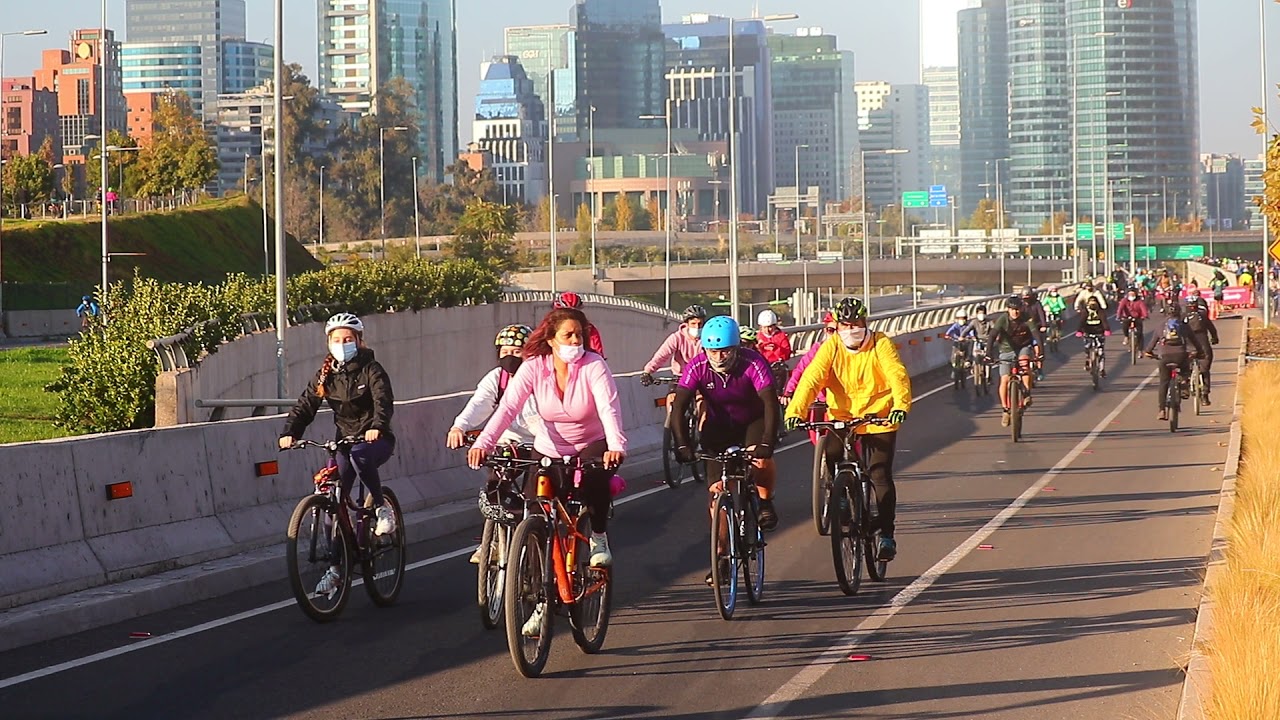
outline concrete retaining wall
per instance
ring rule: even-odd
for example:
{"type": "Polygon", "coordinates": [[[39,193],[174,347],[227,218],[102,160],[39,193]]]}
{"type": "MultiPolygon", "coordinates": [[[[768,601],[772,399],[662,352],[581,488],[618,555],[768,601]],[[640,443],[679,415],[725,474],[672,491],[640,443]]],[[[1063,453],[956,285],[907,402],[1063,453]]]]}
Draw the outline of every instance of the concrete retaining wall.
{"type": "Polygon", "coordinates": [[[67,338],[78,333],[80,329],[80,320],[73,309],[61,309],[59,310],[9,311],[4,313],[4,326],[9,337],[22,338],[67,338]]]}

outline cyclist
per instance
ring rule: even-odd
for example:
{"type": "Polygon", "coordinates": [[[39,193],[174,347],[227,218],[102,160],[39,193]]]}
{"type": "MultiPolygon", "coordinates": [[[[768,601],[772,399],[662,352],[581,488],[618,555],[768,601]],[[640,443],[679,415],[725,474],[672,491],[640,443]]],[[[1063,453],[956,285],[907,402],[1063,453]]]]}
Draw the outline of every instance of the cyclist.
{"type": "Polygon", "coordinates": [[[1165,323],[1161,330],[1155,333],[1152,341],[1145,352],[1146,357],[1156,358],[1155,349],[1160,346],[1160,382],[1158,398],[1159,409],[1158,420],[1164,421],[1168,420],[1166,399],[1172,376],[1171,366],[1177,366],[1184,378],[1190,374],[1190,359],[1194,356],[1203,356],[1204,350],[1199,339],[1187,326],[1182,319],[1180,310],[1175,303],[1167,310],[1165,323]]]}
{"type": "Polygon", "coordinates": [[[1000,380],[999,395],[1002,407],[1002,426],[1008,427],[1011,420],[1009,397],[1009,384],[1014,362],[1019,364],[1029,371],[1022,378],[1025,387],[1023,408],[1031,405],[1031,382],[1030,367],[1033,360],[1042,357],[1042,338],[1037,327],[1030,323],[1020,297],[1010,297],[1006,302],[1007,313],[994,321],[987,338],[987,362],[993,362],[997,357],[1000,363],[1000,380]]]}
{"type": "Polygon", "coordinates": [[[686,308],[682,314],[683,322],[663,343],[645,366],[641,376],[642,383],[646,385],[653,384],[652,374],[668,363],[673,374],[678,377],[689,360],[700,352],[700,328],[707,318],[707,311],[703,306],[694,304],[686,308]]]}
{"type": "Polygon", "coordinates": [[[100,308],[97,302],[89,295],[84,295],[80,304],[76,309],[76,314],[81,320],[81,330],[84,331],[89,327],[91,320],[99,315],[100,308]]]}
{"type": "Polygon", "coordinates": [[[957,313],[956,318],[945,332],[945,337],[953,343],[952,363],[953,367],[958,356],[963,363],[968,368],[972,351],[972,340],[978,335],[968,318],[967,312],[962,310],[957,313]]]}
{"type": "Polygon", "coordinates": [[[742,347],[758,351],[758,334],[755,328],[743,324],[740,329],[740,339],[742,347]]]}
{"type": "Polygon", "coordinates": [[[1132,287],[1127,290],[1125,297],[1117,304],[1116,319],[1121,322],[1126,334],[1125,342],[1127,347],[1129,342],[1128,335],[1128,328],[1132,325],[1135,331],[1139,346],[1143,345],[1144,335],[1144,321],[1150,316],[1146,303],[1139,299],[1137,287],[1132,287]]]}
{"type": "Polygon", "coordinates": [[[1201,358],[1200,369],[1204,385],[1205,399],[1204,404],[1207,406],[1211,404],[1209,400],[1210,384],[1210,371],[1214,356],[1212,345],[1218,345],[1219,339],[1216,327],[1209,316],[1207,304],[1200,296],[1198,291],[1194,291],[1188,295],[1186,309],[1183,320],[1195,337],[1201,350],[1201,358]]]}
{"type": "MultiPolygon", "coordinates": [[[[523,362],[521,354],[524,344],[533,330],[527,326],[516,324],[503,328],[495,338],[498,366],[486,373],[477,386],[475,391],[464,408],[454,420],[446,438],[446,447],[456,449],[465,445],[465,433],[482,427],[484,422],[498,406],[513,376],[523,362]]],[[[531,397],[500,438],[499,443],[516,445],[531,444],[534,440],[533,428],[539,423],[536,401],[531,397]]],[[[471,558],[472,564],[479,564],[481,557],[481,550],[479,546],[471,558]]],[[[490,491],[496,487],[496,474],[491,471],[490,480],[490,491]]]]}
{"type": "MultiPolygon", "coordinates": [[[[566,291],[559,294],[553,302],[552,309],[568,308],[582,310],[583,302],[582,297],[573,292],[566,291]]],[[[599,332],[593,324],[589,324],[587,328],[587,349],[606,358],[602,339],[599,332]]]]}
{"type": "MultiPolygon", "coordinates": [[[[678,418],[686,411],[696,395],[701,394],[706,420],[701,438],[702,448],[709,453],[719,453],[732,446],[743,447],[752,454],[756,483],[760,499],[759,525],[763,531],[774,530],[778,520],[772,497],[776,473],[773,459],[773,440],[777,435],[779,404],[768,365],[760,353],[740,347],[740,325],[729,316],[719,316],[709,320],[702,334],[703,350],[686,365],[676,389],[673,412],[678,418]]],[[[677,460],[683,463],[695,462],[695,456],[686,428],[679,423],[673,426],[677,460]]],[[[716,463],[708,463],[708,477],[719,477],[721,470],[716,463]]],[[[716,482],[709,487],[712,497],[722,489],[716,482]]]]}
{"type": "MultiPolygon", "coordinates": [[[[911,380],[891,339],[885,334],[867,328],[868,313],[865,304],[855,296],[843,299],[835,312],[838,327],[837,336],[824,342],[802,376],[785,414],[788,430],[795,429],[808,416],[810,406],[822,389],[827,390],[828,416],[845,422],[871,415],[887,418],[891,425],[866,425],[856,428],[867,454],[867,471],[875,488],[882,537],[877,552],[878,560],[887,561],[896,558],[897,546],[894,538],[896,503],[893,469],[897,432],[912,406],[911,380]]],[[[827,462],[832,472],[843,451],[843,443],[828,443],[827,462]]]]}
{"type": "Polygon", "coordinates": [[[1080,289],[1074,301],[1074,307],[1077,312],[1081,311],[1085,306],[1090,297],[1097,297],[1104,310],[1107,306],[1104,295],[1100,291],[1096,290],[1092,284],[1086,282],[1081,284],[1080,289]]]}
{"type": "Polygon", "coordinates": [[[1115,292],[1118,293],[1122,292],[1129,287],[1129,277],[1123,266],[1118,265],[1114,267],[1110,278],[1115,292]]]}
{"type": "Polygon", "coordinates": [[[602,461],[603,468],[583,470],[582,497],[591,517],[590,562],[594,567],[613,564],[607,536],[610,502],[610,479],[625,456],[627,448],[616,385],[604,359],[584,347],[587,318],[579,309],[561,308],[550,311],[526,341],[523,350],[524,359],[497,408],[468,453],[468,463],[478,469],[496,445],[501,434],[510,427],[531,396],[535,399],[541,421],[535,429],[534,445],[537,456],[554,458],[577,457],[585,462],[602,461]]]}
{"type": "MultiPolygon", "coordinates": [[[[1100,373],[1102,377],[1106,377],[1105,360],[1105,338],[1111,333],[1106,314],[1097,298],[1090,298],[1083,311],[1080,315],[1080,322],[1075,333],[1076,337],[1090,336],[1102,350],[1100,354],[1100,373]]],[[[1086,359],[1085,369],[1088,370],[1088,363],[1086,359]]]]}
{"type": "Polygon", "coordinates": [[[1225,289],[1229,284],[1225,275],[1220,269],[1215,269],[1213,278],[1208,285],[1212,291],[1215,302],[1219,303],[1223,302],[1225,289]]]}
{"type": "Polygon", "coordinates": [[[1062,316],[1066,309],[1065,299],[1060,294],[1057,285],[1052,285],[1047,288],[1047,293],[1042,303],[1043,310],[1045,314],[1046,322],[1045,328],[1052,326],[1057,328],[1061,333],[1062,327],[1062,316]]]}
{"type": "Polygon", "coordinates": [[[837,333],[838,325],[832,312],[826,312],[823,318],[823,335],[814,341],[791,372],[781,399],[786,403],[793,396],[803,374],[805,370],[812,362],[822,344],[837,333]]]}
{"type": "MultiPolygon", "coordinates": [[[[323,402],[333,411],[337,439],[352,437],[361,439],[356,444],[343,448],[337,456],[342,497],[349,495],[357,475],[370,494],[376,515],[375,535],[386,535],[395,532],[395,518],[391,507],[385,503],[378,469],[392,456],[395,446],[395,437],[391,428],[394,396],[389,376],[364,341],[364,325],[358,317],[350,313],[337,313],[324,324],[329,353],[288,415],[278,443],[281,450],[291,448],[314,419],[323,402]]],[[[317,585],[316,593],[328,595],[343,581],[336,568],[330,567],[317,585]]]]}
{"type": "Polygon", "coordinates": [[[778,327],[778,319],[776,313],[767,308],[758,315],[758,332],[759,352],[771,366],[775,363],[788,361],[793,355],[788,335],[778,327]]]}
{"type": "MultiPolygon", "coordinates": [[[[1039,300],[1035,289],[1031,286],[1025,286],[1020,295],[1023,305],[1023,313],[1027,320],[1028,324],[1038,328],[1042,341],[1048,328],[1048,322],[1045,310],[1039,300]]],[[[1042,356],[1037,356],[1035,361],[1036,377],[1037,383],[1044,380],[1042,360],[1042,356]]]]}
{"type": "Polygon", "coordinates": [[[974,336],[973,358],[977,360],[985,355],[985,343],[991,329],[993,322],[987,315],[987,308],[984,304],[976,309],[974,318],[970,321],[970,327],[974,336]]]}

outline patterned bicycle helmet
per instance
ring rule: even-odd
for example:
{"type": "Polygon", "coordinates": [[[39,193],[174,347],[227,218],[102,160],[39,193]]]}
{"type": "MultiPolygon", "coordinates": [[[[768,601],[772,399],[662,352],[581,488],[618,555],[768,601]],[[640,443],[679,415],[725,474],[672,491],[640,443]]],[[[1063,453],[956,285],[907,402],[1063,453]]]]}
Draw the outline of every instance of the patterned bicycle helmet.
{"type": "Polygon", "coordinates": [[[713,350],[722,350],[740,346],[741,341],[741,332],[738,322],[731,317],[722,315],[710,319],[702,329],[701,336],[702,348],[713,350]]]}
{"type": "Polygon", "coordinates": [[[559,294],[553,302],[553,309],[577,309],[582,307],[583,303],[582,298],[576,293],[567,291],[559,294]]]}
{"type": "Polygon", "coordinates": [[[697,319],[705,321],[708,315],[707,310],[701,305],[694,304],[686,308],[682,314],[683,321],[687,321],[691,319],[697,319]]]}
{"type": "Polygon", "coordinates": [[[344,312],[336,314],[329,318],[325,325],[325,334],[327,335],[337,329],[347,328],[352,330],[359,334],[363,334],[364,330],[364,326],[362,322],[356,315],[344,312]]]}
{"type": "Polygon", "coordinates": [[[755,328],[748,326],[741,326],[740,331],[740,338],[743,343],[756,343],[758,340],[758,334],[755,328]]]}
{"type": "Polygon", "coordinates": [[[851,323],[858,320],[866,320],[868,317],[868,313],[865,303],[858,298],[854,297],[847,297],[841,301],[836,309],[835,314],[837,321],[843,323],[851,323]]]}
{"type": "Polygon", "coordinates": [[[523,347],[533,330],[528,326],[520,324],[513,324],[505,327],[498,333],[495,339],[495,347],[523,347]]]}

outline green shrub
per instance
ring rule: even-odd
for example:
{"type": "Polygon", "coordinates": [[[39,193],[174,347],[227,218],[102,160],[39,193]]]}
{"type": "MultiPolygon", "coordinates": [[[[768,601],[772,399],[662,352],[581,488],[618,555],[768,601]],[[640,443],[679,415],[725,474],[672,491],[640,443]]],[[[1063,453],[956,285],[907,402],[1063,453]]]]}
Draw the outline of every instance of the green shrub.
{"type": "MultiPolygon", "coordinates": [[[[131,281],[113,284],[105,302],[110,322],[96,324],[70,344],[69,360],[58,379],[46,388],[59,394],[56,425],[74,433],[90,433],[149,427],[154,424],[154,388],[159,369],[154,352],[145,346],[149,340],[175,335],[188,328],[196,328],[183,349],[192,360],[241,334],[241,314],[255,312],[275,316],[275,282],[234,274],[219,284],[165,283],[136,275],[131,281]]],[[[501,291],[501,278],[486,267],[472,260],[444,262],[415,260],[404,262],[364,261],[289,277],[287,293],[290,308],[316,304],[335,305],[360,315],[497,301],[501,291]]]]}

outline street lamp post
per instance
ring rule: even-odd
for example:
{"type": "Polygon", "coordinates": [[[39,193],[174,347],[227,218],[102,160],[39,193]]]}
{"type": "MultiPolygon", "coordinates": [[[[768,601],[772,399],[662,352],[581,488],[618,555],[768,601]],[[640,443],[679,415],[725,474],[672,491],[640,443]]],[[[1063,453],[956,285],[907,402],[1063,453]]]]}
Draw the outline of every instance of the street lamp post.
{"type": "Polygon", "coordinates": [[[396,126],[389,128],[379,128],[380,195],[380,230],[382,259],[386,260],[387,254],[385,220],[385,155],[384,142],[385,132],[389,130],[394,132],[405,131],[409,128],[403,126],[396,126]]]}
{"type": "Polygon", "coordinates": [[[1000,162],[1008,162],[1009,158],[995,159],[995,179],[997,199],[997,222],[999,231],[997,241],[1000,248],[1000,294],[1007,294],[1006,273],[1006,252],[1004,232],[1004,214],[1002,185],[1000,177],[1000,162]]]}
{"type": "MultiPolygon", "coordinates": [[[[597,289],[596,271],[597,249],[597,233],[596,204],[594,188],[595,181],[594,130],[594,116],[596,109],[595,105],[590,105],[588,114],[589,126],[589,152],[588,175],[588,193],[590,197],[590,212],[591,216],[590,231],[590,265],[591,279],[593,292],[597,289]]],[[[620,197],[622,201],[627,201],[626,194],[622,193],[620,197]]]]}
{"type": "MultiPolygon", "coordinates": [[[[4,38],[8,36],[28,36],[43,35],[48,32],[42,28],[20,31],[0,32],[0,82],[3,78],[4,38]]],[[[5,327],[3,311],[4,311],[3,294],[3,264],[2,257],[3,251],[2,238],[0,238],[0,334],[2,334],[5,327]]],[[[2,231],[3,213],[2,173],[0,173],[0,231],[2,231]]],[[[3,88],[0,88],[0,128],[4,128],[3,111],[4,95],[3,88]]]]}
{"type": "Polygon", "coordinates": [[[420,259],[421,253],[420,219],[419,212],[418,181],[417,163],[418,159],[415,155],[412,159],[412,168],[414,211],[415,241],[415,257],[420,259]]]}
{"type": "Polygon", "coordinates": [[[671,224],[672,216],[671,212],[672,154],[672,137],[671,102],[669,97],[664,104],[664,115],[641,115],[640,119],[649,120],[664,119],[666,131],[666,148],[665,152],[666,172],[666,191],[664,223],[665,239],[664,268],[664,307],[671,310],[671,254],[672,232],[671,224]]]}
{"type": "Polygon", "coordinates": [[[800,150],[809,148],[809,144],[797,144],[794,149],[795,159],[795,209],[793,220],[796,238],[797,254],[797,261],[802,260],[801,241],[801,230],[800,221],[801,203],[800,196],[801,184],[799,170],[799,160],[800,150]]]}
{"type": "MultiPolygon", "coordinates": [[[[892,148],[881,150],[861,150],[861,202],[862,206],[863,296],[863,301],[869,313],[871,309],[870,302],[870,281],[869,262],[870,258],[867,228],[867,223],[869,204],[867,196],[865,165],[867,156],[874,154],[896,155],[908,153],[910,149],[900,148],[892,148]]],[[[878,227],[878,236],[880,228],[878,227]]]]}
{"type": "Polygon", "coordinates": [[[324,235],[324,175],[325,165],[321,165],[319,171],[319,190],[318,194],[319,212],[319,233],[317,245],[323,245],[324,235]]]}
{"type": "MultiPolygon", "coordinates": [[[[1260,135],[1262,139],[1263,177],[1268,173],[1268,159],[1269,141],[1268,108],[1270,88],[1267,81],[1266,50],[1266,17],[1265,12],[1266,0],[1259,0],[1259,9],[1261,84],[1262,91],[1260,108],[1263,131],[1260,135]]],[[[1269,219],[1263,214],[1263,224],[1261,270],[1259,280],[1262,290],[1262,303],[1264,327],[1270,327],[1271,316],[1269,259],[1270,242],[1269,219]]]]}
{"type": "Polygon", "coordinates": [[[105,137],[91,134],[84,136],[84,141],[95,139],[102,144],[99,152],[100,160],[101,210],[102,255],[101,259],[102,267],[102,296],[100,300],[100,310],[105,324],[106,321],[105,298],[109,280],[108,275],[108,266],[111,255],[109,251],[107,221],[108,214],[107,191],[109,177],[108,156],[111,152],[132,152],[141,151],[140,147],[126,147],[107,145],[105,137]]]}

